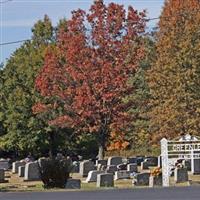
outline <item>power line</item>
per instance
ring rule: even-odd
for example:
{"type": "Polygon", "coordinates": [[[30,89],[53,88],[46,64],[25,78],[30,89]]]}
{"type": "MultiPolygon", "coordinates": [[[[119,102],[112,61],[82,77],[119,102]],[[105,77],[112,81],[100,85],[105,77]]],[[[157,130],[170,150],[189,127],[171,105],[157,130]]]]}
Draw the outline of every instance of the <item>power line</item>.
{"type": "Polygon", "coordinates": [[[25,39],[23,40],[13,41],[4,43],[0,43],[0,47],[1,46],[13,44],[19,43],[31,40],[29,39],[25,39]]]}
{"type": "MultiPolygon", "coordinates": [[[[4,43],[0,43],[0,46],[9,45],[23,42],[32,40],[30,39],[26,39],[22,40],[14,41],[4,43]]],[[[160,19],[160,17],[153,17],[155,18],[150,18],[144,20],[147,22],[152,21],[160,19]]],[[[169,19],[174,17],[176,16],[171,16],[167,17],[165,17],[163,18],[169,19]]],[[[200,11],[200,10],[196,9],[198,10],[194,10],[195,13],[200,11]]],[[[179,15],[175,15],[178,16],[182,16],[182,14],[177,14],[179,15]]],[[[6,2],[11,1],[13,0],[9,0],[6,2]]]]}
{"type": "MultiPolygon", "coordinates": [[[[32,39],[22,39],[24,40],[13,41],[2,43],[0,43],[0,46],[11,45],[12,44],[21,43],[26,41],[30,41],[32,39]]],[[[157,18],[151,18],[144,20],[147,22],[159,19],[159,17],[155,17],[157,18]]]]}

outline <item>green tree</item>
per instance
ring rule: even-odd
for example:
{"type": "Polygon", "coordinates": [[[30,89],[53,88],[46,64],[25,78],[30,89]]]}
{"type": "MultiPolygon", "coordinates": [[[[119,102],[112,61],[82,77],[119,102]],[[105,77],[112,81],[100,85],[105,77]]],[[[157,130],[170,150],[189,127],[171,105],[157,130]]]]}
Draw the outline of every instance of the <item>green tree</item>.
{"type": "Polygon", "coordinates": [[[150,135],[149,126],[150,120],[148,115],[147,114],[150,108],[149,103],[151,96],[149,87],[146,78],[147,69],[148,71],[151,67],[152,62],[155,57],[155,40],[153,35],[148,35],[142,38],[144,44],[145,52],[145,57],[141,60],[140,65],[140,66],[134,76],[131,78],[130,82],[133,86],[134,88],[134,92],[131,96],[127,97],[132,100],[134,102],[132,107],[129,112],[131,113],[133,117],[132,128],[131,127],[130,132],[128,135],[127,140],[129,140],[130,144],[130,148],[136,153],[140,151],[144,152],[143,153],[147,152],[150,148],[150,140],[151,136],[150,135]],[[141,145],[141,141],[142,141],[147,145],[141,145]]]}
{"type": "Polygon", "coordinates": [[[39,20],[34,26],[32,30],[33,35],[32,40],[24,43],[21,47],[16,50],[6,63],[5,68],[1,72],[1,100],[0,120],[5,128],[7,133],[2,137],[0,142],[1,148],[8,150],[12,150],[19,151],[27,153],[29,151],[38,152],[44,150],[48,144],[47,138],[45,134],[48,132],[49,128],[47,124],[40,120],[36,118],[32,113],[32,107],[35,103],[38,98],[41,98],[37,94],[34,87],[34,82],[36,75],[40,69],[43,64],[44,56],[46,47],[54,42],[54,29],[49,19],[46,15],[43,20],[39,20]]]}

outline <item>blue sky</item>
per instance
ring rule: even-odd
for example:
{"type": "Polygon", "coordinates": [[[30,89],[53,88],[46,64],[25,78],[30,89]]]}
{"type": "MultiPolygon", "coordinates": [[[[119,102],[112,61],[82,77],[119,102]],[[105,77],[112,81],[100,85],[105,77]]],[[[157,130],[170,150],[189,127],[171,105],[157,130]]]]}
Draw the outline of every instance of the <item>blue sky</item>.
{"type": "MultiPolygon", "coordinates": [[[[52,21],[55,26],[62,17],[70,18],[71,14],[71,11],[80,8],[86,10],[89,8],[93,1],[94,0],[11,0],[6,3],[1,3],[7,0],[0,0],[0,43],[4,43],[12,41],[16,41],[25,39],[29,39],[31,36],[31,28],[36,21],[43,18],[46,13],[52,21]]],[[[141,10],[146,9],[148,13],[148,17],[155,17],[159,16],[163,5],[165,0],[103,0],[107,3],[113,2],[123,4],[127,7],[128,5],[132,5],[135,9],[141,10]]],[[[0,63],[5,62],[8,57],[21,45],[19,44],[13,44],[11,45],[0,46],[0,63]]],[[[151,21],[147,26],[152,27],[156,25],[157,21],[151,21]]]]}

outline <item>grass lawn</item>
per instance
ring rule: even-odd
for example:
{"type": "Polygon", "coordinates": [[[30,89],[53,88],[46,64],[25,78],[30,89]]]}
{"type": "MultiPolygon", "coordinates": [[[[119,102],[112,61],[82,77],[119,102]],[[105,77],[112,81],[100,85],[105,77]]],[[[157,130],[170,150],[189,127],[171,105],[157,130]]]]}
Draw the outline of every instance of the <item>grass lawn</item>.
{"type": "MultiPolygon", "coordinates": [[[[72,189],[49,189],[47,190],[43,188],[43,185],[41,181],[35,181],[25,182],[24,183],[23,178],[19,178],[17,174],[13,174],[10,172],[6,172],[6,176],[9,181],[8,183],[0,183],[0,191],[13,192],[38,191],[75,191],[72,189]]],[[[170,185],[173,186],[183,186],[196,185],[200,186],[200,175],[193,175],[189,174],[189,182],[181,183],[176,184],[173,177],[170,177],[170,185]]],[[[84,183],[85,178],[81,178],[78,174],[72,174],[72,177],[75,178],[81,179],[82,183],[81,184],[81,191],[87,190],[112,189],[114,188],[97,188],[95,183],[84,183]]],[[[115,188],[119,189],[126,188],[142,188],[137,186],[137,187],[132,185],[132,179],[127,179],[123,180],[119,180],[115,181],[114,189],[115,188]]]]}

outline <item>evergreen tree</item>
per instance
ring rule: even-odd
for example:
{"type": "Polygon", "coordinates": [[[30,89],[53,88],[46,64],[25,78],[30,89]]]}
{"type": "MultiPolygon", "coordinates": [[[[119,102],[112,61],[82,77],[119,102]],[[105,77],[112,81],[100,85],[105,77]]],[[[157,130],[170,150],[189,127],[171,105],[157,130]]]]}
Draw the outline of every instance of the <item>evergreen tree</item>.
{"type": "Polygon", "coordinates": [[[32,40],[24,43],[21,47],[16,50],[7,62],[4,69],[0,72],[1,74],[1,85],[0,83],[1,91],[0,120],[6,130],[6,134],[2,137],[0,142],[1,148],[6,150],[25,151],[25,152],[32,151],[38,152],[44,148],[45,148],[47,143],[45,134],[49,128],[47,124],[36,118],[32,113],[32,107],[35,103],[39,96],[36,92],[34,86],[34,82],[36,75],[43,64],[45,50],[49,44],[52,44],[54,40],[54,30],[50,20],[46,15],[43,20],[39,20],[34,26],[32,30],[33,33],[32,40]]]}

